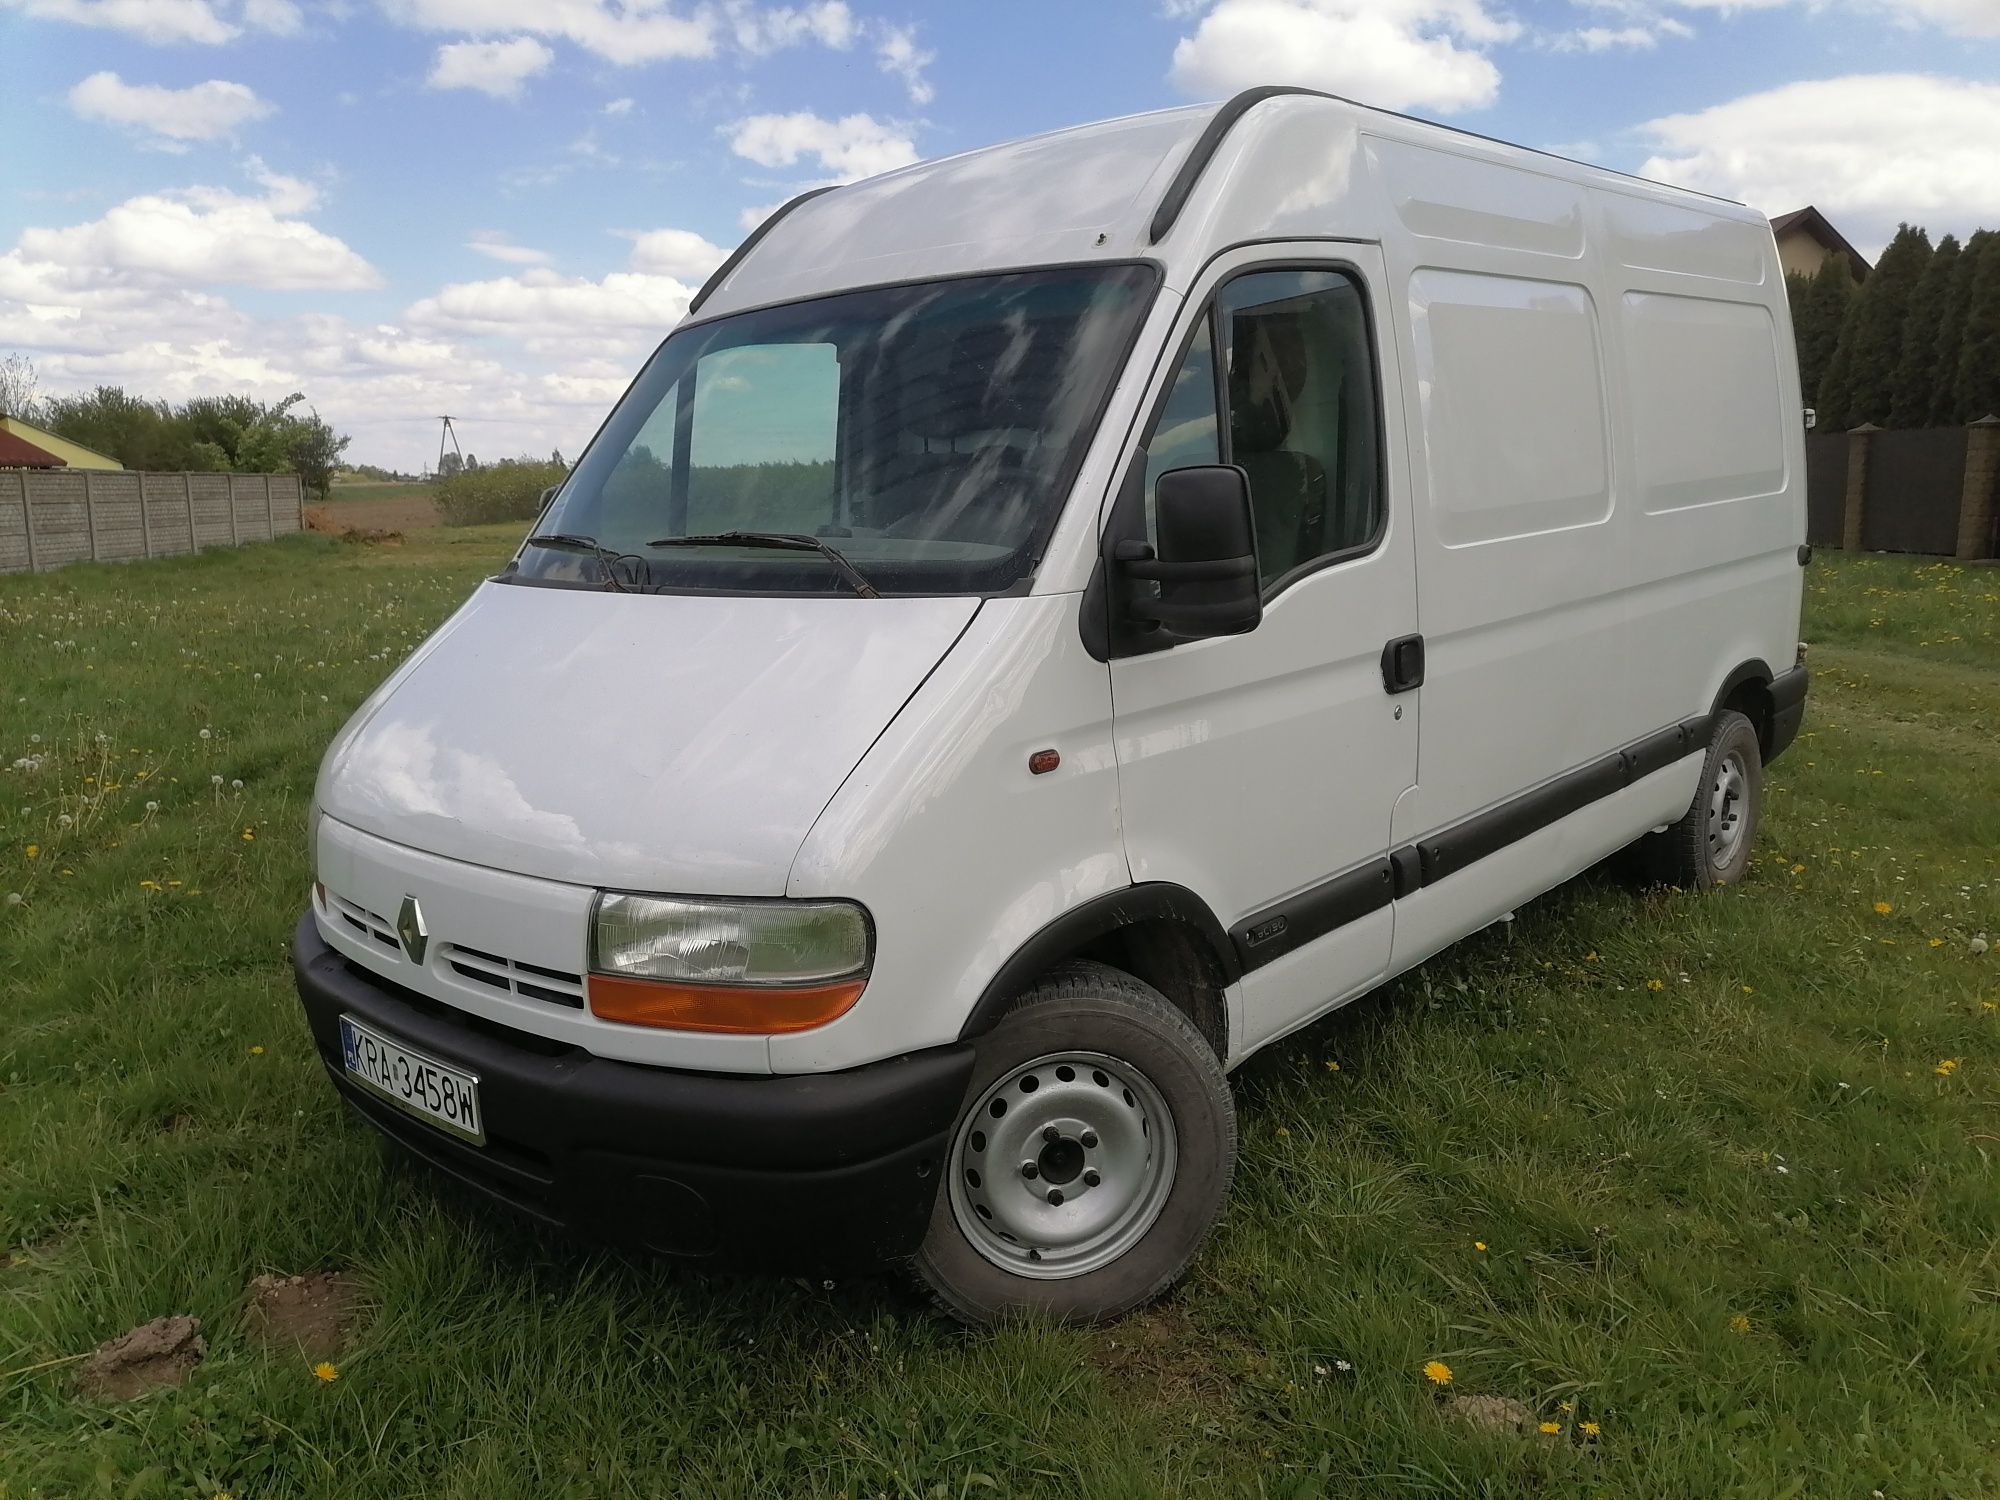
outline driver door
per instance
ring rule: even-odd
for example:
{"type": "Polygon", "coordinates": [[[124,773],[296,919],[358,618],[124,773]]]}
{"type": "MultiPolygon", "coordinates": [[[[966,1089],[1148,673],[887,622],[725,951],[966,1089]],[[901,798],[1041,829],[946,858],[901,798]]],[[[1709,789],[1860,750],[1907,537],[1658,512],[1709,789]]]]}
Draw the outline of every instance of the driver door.
{"type": "Polygon", "coordinates": [[[1383,337],[1382,262],[1373,247],[1308,244],[1240,250],[1215,261],[1189,299],[1171,356],[1127,462],[1143,466],[1147,517],[1159,474],[1186,464],[1236,463],[1248,474],[1264,601],[1263,621],[1248,634],[1130,647],[1110,663],[1124,835],[1134,881],[1176,882],[1198,893],[1227,928],[1244,970],[1237,1057],[1380,981],[1389,967],[1394,919],[1387,857],[1393,804],[1413,783],[1417,760],[1417,690],[1390,691],[1383,667],[1385,643],[1417,631],[1415,568],[1403,463],[1400,403],[1380,398],[1398,387],[1393,343],[1383,337]]]}

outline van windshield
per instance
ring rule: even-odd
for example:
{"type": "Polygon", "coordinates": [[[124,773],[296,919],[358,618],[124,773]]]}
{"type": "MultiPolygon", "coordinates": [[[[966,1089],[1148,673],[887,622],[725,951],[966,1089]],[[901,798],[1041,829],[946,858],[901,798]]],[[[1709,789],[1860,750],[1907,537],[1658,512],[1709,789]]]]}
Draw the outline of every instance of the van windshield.
{"type": "Polygon", "coordinates": [[[667,338],[593,443],[534,532],[561,542],[526,547],[504,577],[599,587],[854,594],[853,573],[881,594],[1002,592],[1032,574],[1122,361],[1158,284],[1151,266],[1120,265],[1024,272],[864,290],[758,310],[693,325],[667,338]],[[836,549],[838,561],[812,542],[790,548],[702,540],[737,531],[810,538],[836,549]]]}

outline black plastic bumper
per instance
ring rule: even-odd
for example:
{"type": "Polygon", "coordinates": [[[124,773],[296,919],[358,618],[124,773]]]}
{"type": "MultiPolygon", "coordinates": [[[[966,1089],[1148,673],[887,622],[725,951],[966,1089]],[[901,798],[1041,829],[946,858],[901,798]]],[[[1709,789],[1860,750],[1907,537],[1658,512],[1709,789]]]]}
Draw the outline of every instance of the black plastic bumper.
{"type": "Polygon", "coordinates": [[[1772,706],[1769,746],[1765,755],[1766,762],[1773,760],[1792,744],[1796,738],[1803,722],[1809,685],[1809,669],[1801,665],[1776,676],[1771,683],[1769,689],[1772,706]]]}
{"type": "Polygon", "coordinates": [[[350,963],[321,939],[309,910],[294,933],[293,959],[299,993],[321,1058],[336,1088],[376,1129],[461,1181],[550,1225],[667,1254],[796,1273],[875,1268],[909,1255],[922,1237],[935,1196],[949,1131],[971,1075],[972,1051],[962,1044],[932,1049],[845,1072],[777,1077],[706,1074],[613,1061],[481,1020],[388,983],[350,963]],[[433,1128],[349,1081],[342,1064],[338,1022],[344,1012],[477,1075],[488,1143],[478,1147],[433,1128]]]}

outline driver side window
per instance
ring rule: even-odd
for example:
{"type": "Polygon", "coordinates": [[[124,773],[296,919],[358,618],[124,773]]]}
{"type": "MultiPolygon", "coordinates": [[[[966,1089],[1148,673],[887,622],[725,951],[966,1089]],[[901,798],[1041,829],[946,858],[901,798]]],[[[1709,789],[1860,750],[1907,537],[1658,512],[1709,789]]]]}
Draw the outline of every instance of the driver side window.
{"type": "Polygon", "coordinates": [[[1280,270],[1248,273],[1223,285],[1191,341],[1145,447],[1147,532],[1153,537],[1154,495],[1159,475],[1174,467],[1221,462],[1238,464],[1248,476],[1259,556],[1260,580],[1267,592],[1281,579],[1326,559],[1365,549],[1379,535],[1382,516],[1375,371],[1361,289],[1351,277],[1331,270],[1280,270]]]}

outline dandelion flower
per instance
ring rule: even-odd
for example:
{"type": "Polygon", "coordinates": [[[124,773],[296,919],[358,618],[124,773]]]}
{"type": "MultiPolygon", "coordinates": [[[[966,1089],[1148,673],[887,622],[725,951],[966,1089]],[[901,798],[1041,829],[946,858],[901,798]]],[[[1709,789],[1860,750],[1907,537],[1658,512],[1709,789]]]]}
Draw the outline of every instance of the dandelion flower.
{"type": "Polygon", "coordinates": [[[248,1050],[250,1055],[255,1056],[259,1056],[264,1054],[266,1049],[261,1045],[252,1045],[248,1050]]]}
{"type": "Polygon", "coordinates": [[[1341,1070],[1341,1066],[1337,1061],[1331,1060],[1327,1060],[1325,1066],[1329,1072],[1337,1072],[1341,1070]]]}
{"type": "Polygon", "coordinates": [[[312,1372],[315,1377],[324,1382],[333,1382],[339,1378],[339,1373],[335,1365],[326,1361],[321,1361],[314,1366],[312,1372]]]}
{"type": "Polygon", "coordinates": [[[1481,1240],[1474,1240],[1473,1245],[1474,1249],[1479,1252],[1485,1252],[1488,1248],[1487,1243],[1481,1240]]]}
{"type": "Polygon", "coordinates": [[[1748,1334],[1751,1326],[1750,1321],[1746,1315],[1739,1314],[1730,1318],[1728,1326],[1730,1331],[1739,1335],[1748,1334]]]}
{"type": "Polygon", "coordinates": [[[1280,1125],[1276,1130],[1277,1137],[1281,1139],[1289,1139],[1291,1133],[1287,1127],[1280,1125]]]}
{"type": "Polygon", "coordinates": [[[1558,1411],[1564,1414],[1571,1414],[1574,1410],[1575,1404],[1573,1400],[1566,1400],[1558,1403],[1558,1411]]]}
{"type": "Polygon", "coordinates": [[[1740,987],[1745,995],[1752,995],[1756,992],[1753,987],[1747,984],[1740,987]]]}
{"type": "Polygon", "coordinates": [[[1653,992],[1659,992],[1664,990],[1665,986],[1664,980],[1654,978],[1646,981],[1646,989],[1653,992]]]}
{"type": "Polygon", "coordinates": [[[25,846],[24,854],[26,858],[32,860],[38,858],[40,852],[40,845],[31,843],[25,846]]]}
{"type": "Polygon", "coordinates": [[[1542,1434],[1551,1436],[1558,1435],[1563,1431],[1560,1423],[1553,1421],[1543,1421],[1539,1426],[1539,1430],[1542,1434]]]}
{"type": "Polygon", "coordinates": [[[1432,1360],[1425,1363],[1421,1370],[1424,1377],[1434,1385],[1441,1387],[1451,1385],[1453,1377],[1450,1367],[1442,1361],[1432,1360]]]}
{"type": "Polygon", "coordinates": [[[1939,948],[1945,945],[1945,941],[1943,938],[1933,937],[1929,941],[1929,946],[1933,949],[1939,948]]]}
{"type": "Polygon", "coordinates": [[[1600,1434],[1600,1425],[1594,1421],[1586,1421],[1578,1424],[1579,1431],[1588,1437],[1595,1438],[1600,1434]]]}
{"type": "Polygon", "coordinates": [[[1891,903],[1884,901],[1878,901],[1874,903],[1873,910],[1879,915],[1887,915],[1892,913],[1894,908],[1891,903]]]}
{"type": "Polygon", "coordinates": [[[1790,873],[1795,876],[1803,873],[1805,869],[1805,865],[1796,863],[1791,866],[1790,873]]]}
{"type": "Polygon", "coordinates": [[[1938,1076],[1949,1076],[1955,1072],[1959,1066],[1959,1060],[1954,1058],[1948,1058],[1940,1061],[1933,1070],[1938,1076]]]}

